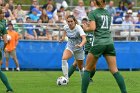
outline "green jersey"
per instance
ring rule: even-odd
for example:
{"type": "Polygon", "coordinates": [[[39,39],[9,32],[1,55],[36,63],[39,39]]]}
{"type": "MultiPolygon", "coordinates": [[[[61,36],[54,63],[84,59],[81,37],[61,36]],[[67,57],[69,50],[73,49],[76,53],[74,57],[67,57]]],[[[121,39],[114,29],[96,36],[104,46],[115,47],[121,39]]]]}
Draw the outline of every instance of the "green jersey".
{"type": "Polygon", "coordinates": [[[96,25],[96,28],[94,32],[94,43],[92,44],[97,45],[103,45],[112,44],[113,42],[113,38],[112,40],[110,29],[109,31],[111,22],[111,17],[109,13],[106,9],[102,8],[98,8],[94,10],[89,13],[89,20],[94,21],[95,21],[96,25]]]}
{"type": "Polygon", "coordinates": [[[6,25],[6,20],[0,20],[0,36],[4,36],[2,35],[7,34],[6,25]]]}
{"type": "Polygon", "coordinates": [[[84,32],[86,33],[86,37],[87,41],[85,45],[85,51],[89,51],[91,47],[92,45],[93,47],[93,43],[94,37],[93,36],[93,32],[84,32]]]}

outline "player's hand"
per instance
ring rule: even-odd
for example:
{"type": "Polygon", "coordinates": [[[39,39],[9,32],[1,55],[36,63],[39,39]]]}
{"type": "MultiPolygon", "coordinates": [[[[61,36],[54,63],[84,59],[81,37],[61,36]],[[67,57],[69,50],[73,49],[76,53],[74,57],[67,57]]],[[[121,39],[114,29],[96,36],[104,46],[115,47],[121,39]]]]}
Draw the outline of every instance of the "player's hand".
{"type": "Polygon", "coordinates": [[[85,31],[89,30],[87,29],[88,27],[88,23],[87,25],[86,23],[82,25],[82,26],[85,31]]]}
{"type": "Polygon", "coordinates": [[[77,48],[81,48],[82,46],[78,44],[74,46],[77,48]]]}

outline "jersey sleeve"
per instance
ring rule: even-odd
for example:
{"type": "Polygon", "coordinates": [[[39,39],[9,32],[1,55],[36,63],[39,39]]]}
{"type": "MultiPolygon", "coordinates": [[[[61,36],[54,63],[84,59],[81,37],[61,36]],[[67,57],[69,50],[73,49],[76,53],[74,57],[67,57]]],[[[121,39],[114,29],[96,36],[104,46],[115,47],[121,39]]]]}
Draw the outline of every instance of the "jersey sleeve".
{"type": "Polygon", "coordinates": [[[95,14],[92,10],[88,15],[89,20],[91,21],[95,21],[95,14]]]}
{"type": "Polygon", "coordinates": [[[80,34],[80,36],[85,35],[86,35],[84,31],[80,25],[78,25],[78,30],[80,34]]]}
{"type": "Polygon", "coordinates": [[[68,25],[64,25],[63,28],[65,30],[66,30],[66,26],[68,25]]]}

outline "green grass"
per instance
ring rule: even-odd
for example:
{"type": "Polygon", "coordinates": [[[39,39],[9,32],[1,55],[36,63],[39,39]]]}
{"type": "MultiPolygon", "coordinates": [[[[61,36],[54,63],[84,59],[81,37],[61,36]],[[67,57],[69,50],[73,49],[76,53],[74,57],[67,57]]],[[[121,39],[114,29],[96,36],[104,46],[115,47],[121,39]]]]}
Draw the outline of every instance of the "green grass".
{"type": "MultiPolygon", "coordinates": [[[[63,74],[59,71],[28,71],[14,72],[10,71],[8,72],[4,72],[7,76],[9,80],[9,81],[14,89],[15,92],[13,93],[80,93],[81,80],[78,72],[75,72],[73,76],[70,78],[70,82],[69,83],[67,86],[57,86],[56,83],[56,79],[63,74]]],[[[107,71],[97,71],[94,78],[93,77],[94,81],[95,82],[89,85],[88,93],[120,93],[120,91],[112,75],[107,71]]],[[[140,72],[138,71],[134,72],[130,72],[124,71],[126,72],[121,72],[125,79],[126,85],[127,85],[128,93],[140,93],[140,72]]],[[[5,88],[1,81],[0,84],[0,93],[5,93],[5,88]]]]}

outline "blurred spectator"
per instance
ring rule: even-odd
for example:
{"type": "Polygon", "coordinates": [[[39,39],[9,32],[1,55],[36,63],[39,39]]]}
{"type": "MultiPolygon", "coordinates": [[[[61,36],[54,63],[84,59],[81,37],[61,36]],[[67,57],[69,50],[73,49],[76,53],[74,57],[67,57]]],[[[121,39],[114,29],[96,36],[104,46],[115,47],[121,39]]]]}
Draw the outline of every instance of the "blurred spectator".
{"type": "Polygon", "coordinates": [[[58,11],[57,9],[57,18],[58,20],[58,15],[61,14],[63,19],[65,19],[66,13],[65,9],[62,5],[58,11]]]}
{"type": "Polygon", "coordinates": [[[134,24],[135,22],[133,15],[133,12],[130,8],[127,12],[127,15],[129,15],[129,20],[133,22],[134,24]]]}
{"type": "Polygon", "coordinates": [[[33,8],[32,11],[33,12],[29,14],[30,19],[31,17],[32,22],[37,22],[38,18],[39,20],[39,16],[37,16],[37,15],[39,11],[35,8],[33,8]]]}
{"type": "Polygon", "coordinates": [[[80,24],[81,22],[81,21],[84,17],[88,17],[87,16],[84,4],[83,0],[79,0],[78,2],[78,6],[76,7],[75,8],[73,12],[73,14],[78,21],[80,24]]]}
{"type": "Polygon", "coordinates": [[[22,18],[18,18],[20,19],[17,19],[17,23],[21,23],[20,24],[18,24],[14,25],[14,28],[17,33],[18,31],[19,37],[19,39],[24,39],[25,31],[24,25],[22,23],[23,23],[23,19],[22,18]]]}
{"type": "Polygon", "coordinates": [[[16,19],[23,19],[24,21],[25,14],[23,10],[22,9],[22,5],[21,4],[17,4],[17,8],[15,9],[13,13],[16,19]]]}
{"type": "Polygon", "coordinates": [[[137,18],[138,17],[140,17],[140,10],[138,10],[137,18]]]}
{"type": "Polygon", "coordinates": [[[128,4],[128,9],[132,9],[134,5],[134,1],[133,3],[132,0],[122,0],[123,2],[128,4]]]}
{"type": "Polygon", "coordinates": [[[37,39],[37,35],[35,30],[34,29],[33,25],[29,23],[32,23],[32,21],[30,17],[27,17],[26,19],[26,23],[28,23],[24,25],[25,29],[25,39],[36,40],[37,39]]]}
{"type": "Polygon", "coordinates": [[[58,20],[57,19],[56,23],[60,23],[64,24],[65,23],[66,25],[66,21],[63,15],[60,11],[57,12],[58,20]]]}
{"type": "Polygon", "coordinates": [[[46,10],[44,8],[42,11],[41,17],[40,15],[40,19],[42,20],[42,23],[48,23],[49,19],[47,13],[46,15],[46,10]]]}
{"type": "Polygon", "coordinates": [[[59,10],[62,5],[62,2],[65,0],[55,0],[56,4],[57,11],[58,10],[59,10]]]}
{"type": "Polygon", "coordinates": [[[125,12],[127,12],[127,8],[125,6],[123,1],[121,1],[120,0],[119,5],[116,9],[116,10],[120,10],[121,11],[120,16],[122,16],[123,17],[125,12]]]}
{"type": "Polygon", "coordinates": [[[32,6],[31,4],[29,13],[31,13],[33,8],[37,7],[36,6],[37,4],[38,6],[38,4],[37,0],[31,0],[32,2],[32,6]]]}
{"type": "Polygon", "coordinates": [[[91,11],[96,9],[96,5],[94,4],[96,4],[94,0],[90,0],[90,6],[88,8],[87,13],[91,11]]]}
{"type": "MultiPolygon", "coordinates": [[[[38,5],[37,4],[35,8],[37,11],[37,16],[39,16],[40,17],[42,13],[42,7],[41,7],[38,5]]],[[[33,7],[33,9],[34,9],[34,8],[33,7]]]]}
{"type": "Polygon", "coordinates": [[[116,13],[113,18],[113,24],[122,24],[123,20],[123,19],[120,15],[121,10],[120,12],[120,10],[116,10],[116,13]]]}
{"type": "Polygon", "coordinates": [[[3,1],[5,0],[0,0],[0,6],[3,6],[5,2],[3,1]]]}
{"type": "Polygon", "coordinates": [[[49,4],[48,6],[47,4],[46,11],[47,15],[49,19],[56,19],[52,10],[53,10],[53,5],[49,4]]]}
{"type": "Polygon", "coordinates": [[[14,7],[13,0],[9,0],[9,9],[11,10],[12,14],[15,8],[14,7]]]}
{"type": "Polygon", "coordinates": [[[132,31],[133,31],[133,23],[130,19],[129,21],[129,15],[125,15],[125,19],[122,24],[122,27],[123,31],[129,31],[127,32],[132,31]]]}
{"type": "Polygon", "coordinates": [[[11,38],[8,42],[5,48],[5,52],[6,62],[6,70],[10,70],[8,69],[9,63],[9,58],[12,57],[16,65],[16,70],[19,71],[20,70],[18,60],[16,54],[16,47],[18,43],[18,33],[17,32],[13,30],[13,25],[12,24],[8,24],[8,31],[7,32],[8,34],[11,38]]]}
{"type": "Polygon", "coordinates": [[[120,35],[120,31],[122,31],[122,28],[120,27],[121,25],[119,24],[122,24],[123,20],[122,16],[120,16],[120,10],[116,10],[116,13],[113,17],[113,24],[117,24],[116,25],[112,25],[111,27],[112,35],[120,35]]]}
{"type": "Polygon", "coordinates": [[[50,19],[48,23],[48,26],[46,27],[46,31],[48,39],[51,40],[57,40],[58,39],[58,35],[59,31],[58,33],[59,27],[54,23],[56,22],[52,19],[50,19]]]}
{"type": "Polygon", "coordinates": [[[138,12],[137,18],[138,16],[138,22],[136,22],[135,31],[140,32],[140,9],[138,12]]]}
{"type": "Polygon", "coordinates": [[[52,5],[53,7],[52,11],[50,12],[54,12],[56,10],[56,6],[54,4],[54,0],[47,0],[47,3],[43,5],[43,7],[41,8],[46,9],[48,5],[52,5]]]}
{"type": "Polygon", "coordinates": [[[38,40],[47,40],[46,31],[43,27],[42,22],[41,18],[40,20],[39,18],[37,22],[38,23],[35,28],[35,32],[36,30],[38,40]]]}
{"type": "Polygon", "coordinates": [[[106,6],[106,8],[111,16],[113,16],[117,13],[116,12],[114,5],[114,1],[110,1],[109,3],[110,4],[106,6]]]}
{"type": "Polygon", "coordinates": [[[15,20],[15,18],[12,13],[10,9],[9,8],[9,4],[7,2],[4,7],[5,19],[8,21],[15,20]]]}

